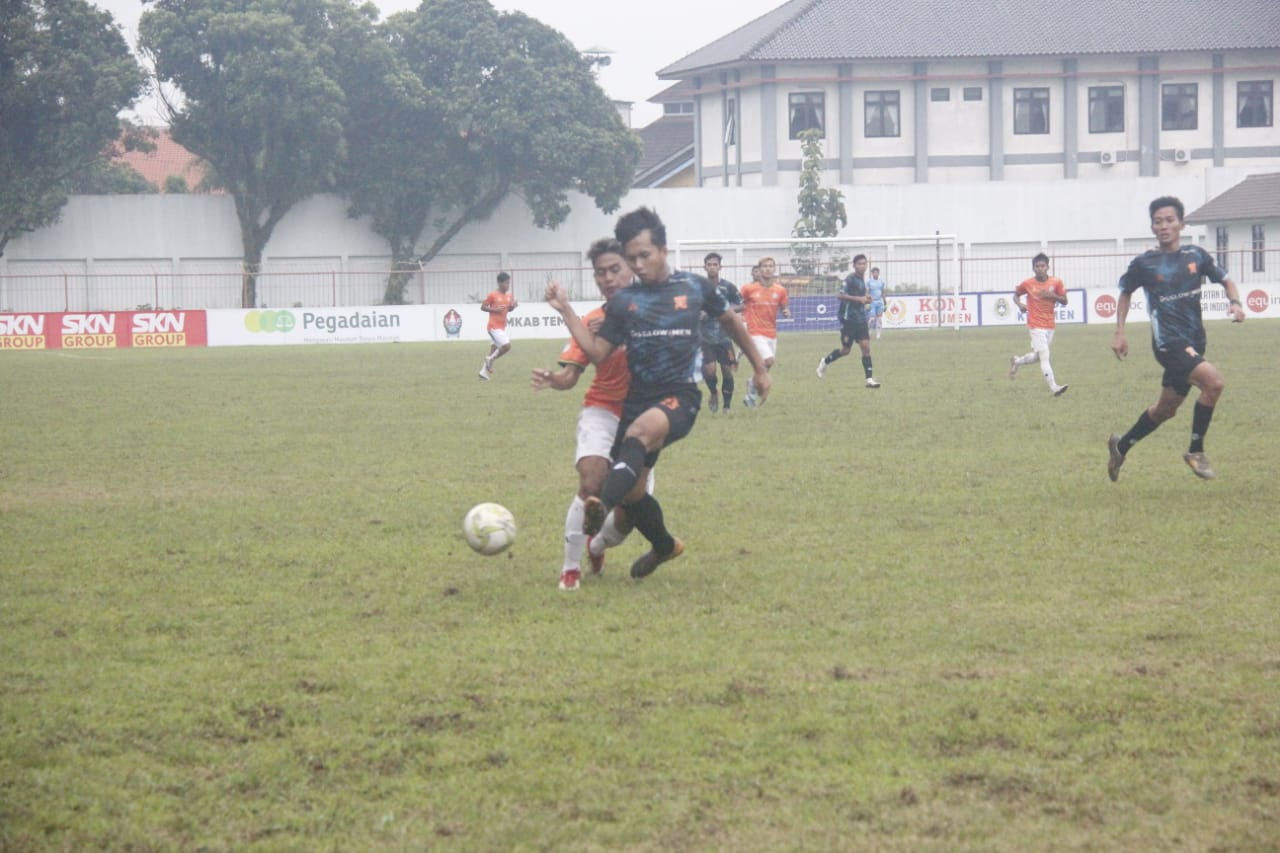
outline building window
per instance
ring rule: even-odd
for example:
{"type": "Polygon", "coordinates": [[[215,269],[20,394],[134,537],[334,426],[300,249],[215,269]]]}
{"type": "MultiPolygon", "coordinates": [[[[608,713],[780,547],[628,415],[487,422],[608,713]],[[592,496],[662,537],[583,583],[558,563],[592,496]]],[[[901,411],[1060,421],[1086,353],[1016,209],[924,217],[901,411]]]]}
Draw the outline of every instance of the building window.
{"type": "Polygon", "coordinates": [[[1103,133],[1122,132],[1124,128],[1124,86],[1103,86],[1101,87],[1090,87],[1088,91],[1089,113],[1089,133],[1103,133]]]}
{"type": "Polygon", "coordinates": [[[1265,272],[1265,238],[1264,225],[1255,223],[1252,227],[1252,272],[1259,273],[1265,272]]]}
{"type": "Polygon", "coordinates": [[[1271,127],[1273,122],[1273,81],[1240,81],[1237,88],[1238,116],[1237,126],[1241,128],[1271,127]]]}
{"type": "Polygon", "coordinates": [[[983,100],[983,89],[980,87],[964,87],[963,92],[963,99],[966,101],[979,101],[983,100]]]}
{"type": "Polygon", "coordinates": [[[900,93],[896,90],[890,91],[867,91],[864,97],[864,124],[866,137],[898,137],[900,133],[900,93]]]}
{"type": "Polygon", "coordinates": [[[664,104],[664,115],[692,115],[694,112],[694,106],[692,102],[670,102],[664,104]]]}
{"type": "Polygon", "coordinates": [[[801,134],[809,130],[816,130],[825,139],[825,97],[823,93],[793,93],[789,95],[789,139],[799,139],[801,134]]]}
{"type": "Polygon", "coordinates": [[[1198,128],[1198,84],[1163,84],[1162,89],[1162,130],[1193,130],[1198,128]]]}
{"type": "Polygon", "coordinates": [[[1014,134],[1049,134],[1049,90],[1046,86],[1036,88],[1014,88],[1014,134]]]}
{"type": "Polygon", "coordinates": [[[1226,226],[1216,226],[1216,262],[1219,267],[1223,269],[1229,269],[1228,257],[1229,251],[1229,228],[1226,226]]]}
{"type": "Polygon", "coordinates": [[[724,126],[724,133],[723,135],[724,145],[731,146],[736,144],[736,130],[737,118],[736,99],[730,97],[725,103],[724,126]]]}
{"type": "Polygon", "coordinates": [[[949,87],[938,87],[936,88],[932,88],[930,93],[931,101],[936,102],[949,102],[951,99],[951,92],[949,87]]]}

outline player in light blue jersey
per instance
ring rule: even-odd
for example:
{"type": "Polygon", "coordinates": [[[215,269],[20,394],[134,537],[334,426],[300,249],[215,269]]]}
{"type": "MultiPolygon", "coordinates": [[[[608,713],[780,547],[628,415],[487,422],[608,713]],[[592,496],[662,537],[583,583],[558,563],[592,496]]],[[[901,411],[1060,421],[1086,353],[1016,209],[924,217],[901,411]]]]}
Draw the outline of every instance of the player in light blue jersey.
{"type": "Polygon", "coordinates": [[[867,293],[872,300],[866,307],[866,316],[868,329],[874,331],[875,339],[880,340],[883,318],[885,311],[885,292],[886,284],[880,277],[880,271],[877,266],[870,269],[870,277],[865,282],[867,293]]]}

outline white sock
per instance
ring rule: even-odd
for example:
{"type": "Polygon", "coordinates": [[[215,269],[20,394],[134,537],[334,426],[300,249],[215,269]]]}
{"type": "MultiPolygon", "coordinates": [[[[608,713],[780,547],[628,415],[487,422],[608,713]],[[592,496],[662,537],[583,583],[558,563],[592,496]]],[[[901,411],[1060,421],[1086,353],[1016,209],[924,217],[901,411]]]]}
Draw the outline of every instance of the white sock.
{"type": "Polygon", "coordinates": [[[1053,390],[1058,387],[1050,362],[1046,360],[1041,360],[1041,369],[1050,389],[1053,390]]]}
{"type": "Polygon", "coordinates": [[[598,550],[593,552],[599,554],[607,548],[615,547],[623,542],[629,533],[620,530],[615,521],[615,514],[610,511],[599,534],[593,538],[592,544],[596,545],[598,550]]]}
{"type": "Polygon", "coordinates": [[[564,559],[563,570],[580,569],[581,558],[587,537],[582,531],[584,520],[584,503],[581,497],[575,494],[566,514],[564,544],[564,559]]]}

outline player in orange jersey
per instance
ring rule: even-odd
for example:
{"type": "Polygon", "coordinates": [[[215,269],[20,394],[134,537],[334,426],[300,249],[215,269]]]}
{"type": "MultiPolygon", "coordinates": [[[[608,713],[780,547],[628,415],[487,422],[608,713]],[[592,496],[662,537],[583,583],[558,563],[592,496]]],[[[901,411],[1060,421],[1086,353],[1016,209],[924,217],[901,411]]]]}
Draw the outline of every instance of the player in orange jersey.
{"type": "Polygon", "coordinates": [[[478,374],[481,379],[490,380],[495,360],[511,350],[510,338],[506,330],[507,322],[507,315],[518,307],[518,302],[510,290],[510,275],[504,271],[497,275],[497,290],[490,292],[481,305],[481,310],[489,314],[487,330],[492,343],[490,349],[478,374]]]}
{"type": "MultiPolygon", "coordinates": [[[[566,514],[564,558],[558,588],[568,591],[578,590],[581,578],[581,561],[585,549],[591,565],[591,574],[599,574],[603,569],[605,549],[620,544],[632,528],[624,510],[617,508],[610,514],[599,534],[589,538],[583,532],[584,500],[599,496],[610,464],[610,454],[630,383],[625,347],[620,347],[596,367],[595,377],[586,393],[578,420],[576,468],[579,475],[579,486],[566,514]]],[[[632,281],[633,275],[626,262],[621,244],[614,239],[604,238],[593,243],[588,252],[597,286],[606,302],[632,281]]],[[[533,389],[569,390],[575,386],[591,360],[572,338],[559,355],[560,370],[534,369],[532,377],[533,389]]],[[[601,306],[586,314],[582,319],[590,328],[598,328],[605,315],[601,306]]],[[[650,470],[647,490],[652,494],[652,474],[650,470]]]]}
{"type": "Polygon", "coordinates": [[[1033,258],[1034,276],[1023,281],[1016,287],[1013,299],[1018,308],[1026,315],[1033,350],[1025,355],[1010,357],[1009,378],[1014,380],[1020,366],[1038,362],[1052,396],[1061,396],[1068,388],[1067,384],[1057,384],[1050,359],[1050,346],[1055,333],[1056,321],[1055,312],[1058,305],[1065,305],[1068,301],[1064,284],[1060,278],[1049,276],[1048,272],[1050,260],[1046,254],[1040,253],[1033,258]]]}
{"type": "MultiPolygon", "coordinates": [[[[743,314],[747,330],[767,369],[771,369],[775,362],[777,349],[777,318],[780,312],[785,319],[791,319],[787,291],[777,280],[777,269],[775,260],[771,257],[762,257],[752,272],[758,271],[758,279],[742,287],[740,291],[744,307],[743,314]]],[[[754,382],[749,380],[747,392],[743,400],[744,406],[754,407],[757,401],[754,382]]]]}

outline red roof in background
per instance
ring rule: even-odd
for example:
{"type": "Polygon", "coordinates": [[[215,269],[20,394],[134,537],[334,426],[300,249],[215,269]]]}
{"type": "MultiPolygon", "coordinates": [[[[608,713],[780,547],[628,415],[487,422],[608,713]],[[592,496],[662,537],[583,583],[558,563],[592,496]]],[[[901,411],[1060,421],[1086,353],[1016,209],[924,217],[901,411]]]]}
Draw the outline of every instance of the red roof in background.
{"type": "Polygon", "coordinates": [[[176,175],[184,178],[189,192],[194,192],[204,179],[204,167],[198,157],[171,139],[167,128],[154,128],[159,134],[152,140],[156,148],[153,152],[126,151],[117,158],[131,167],[162,192],[167,178],[176,175]]]}

